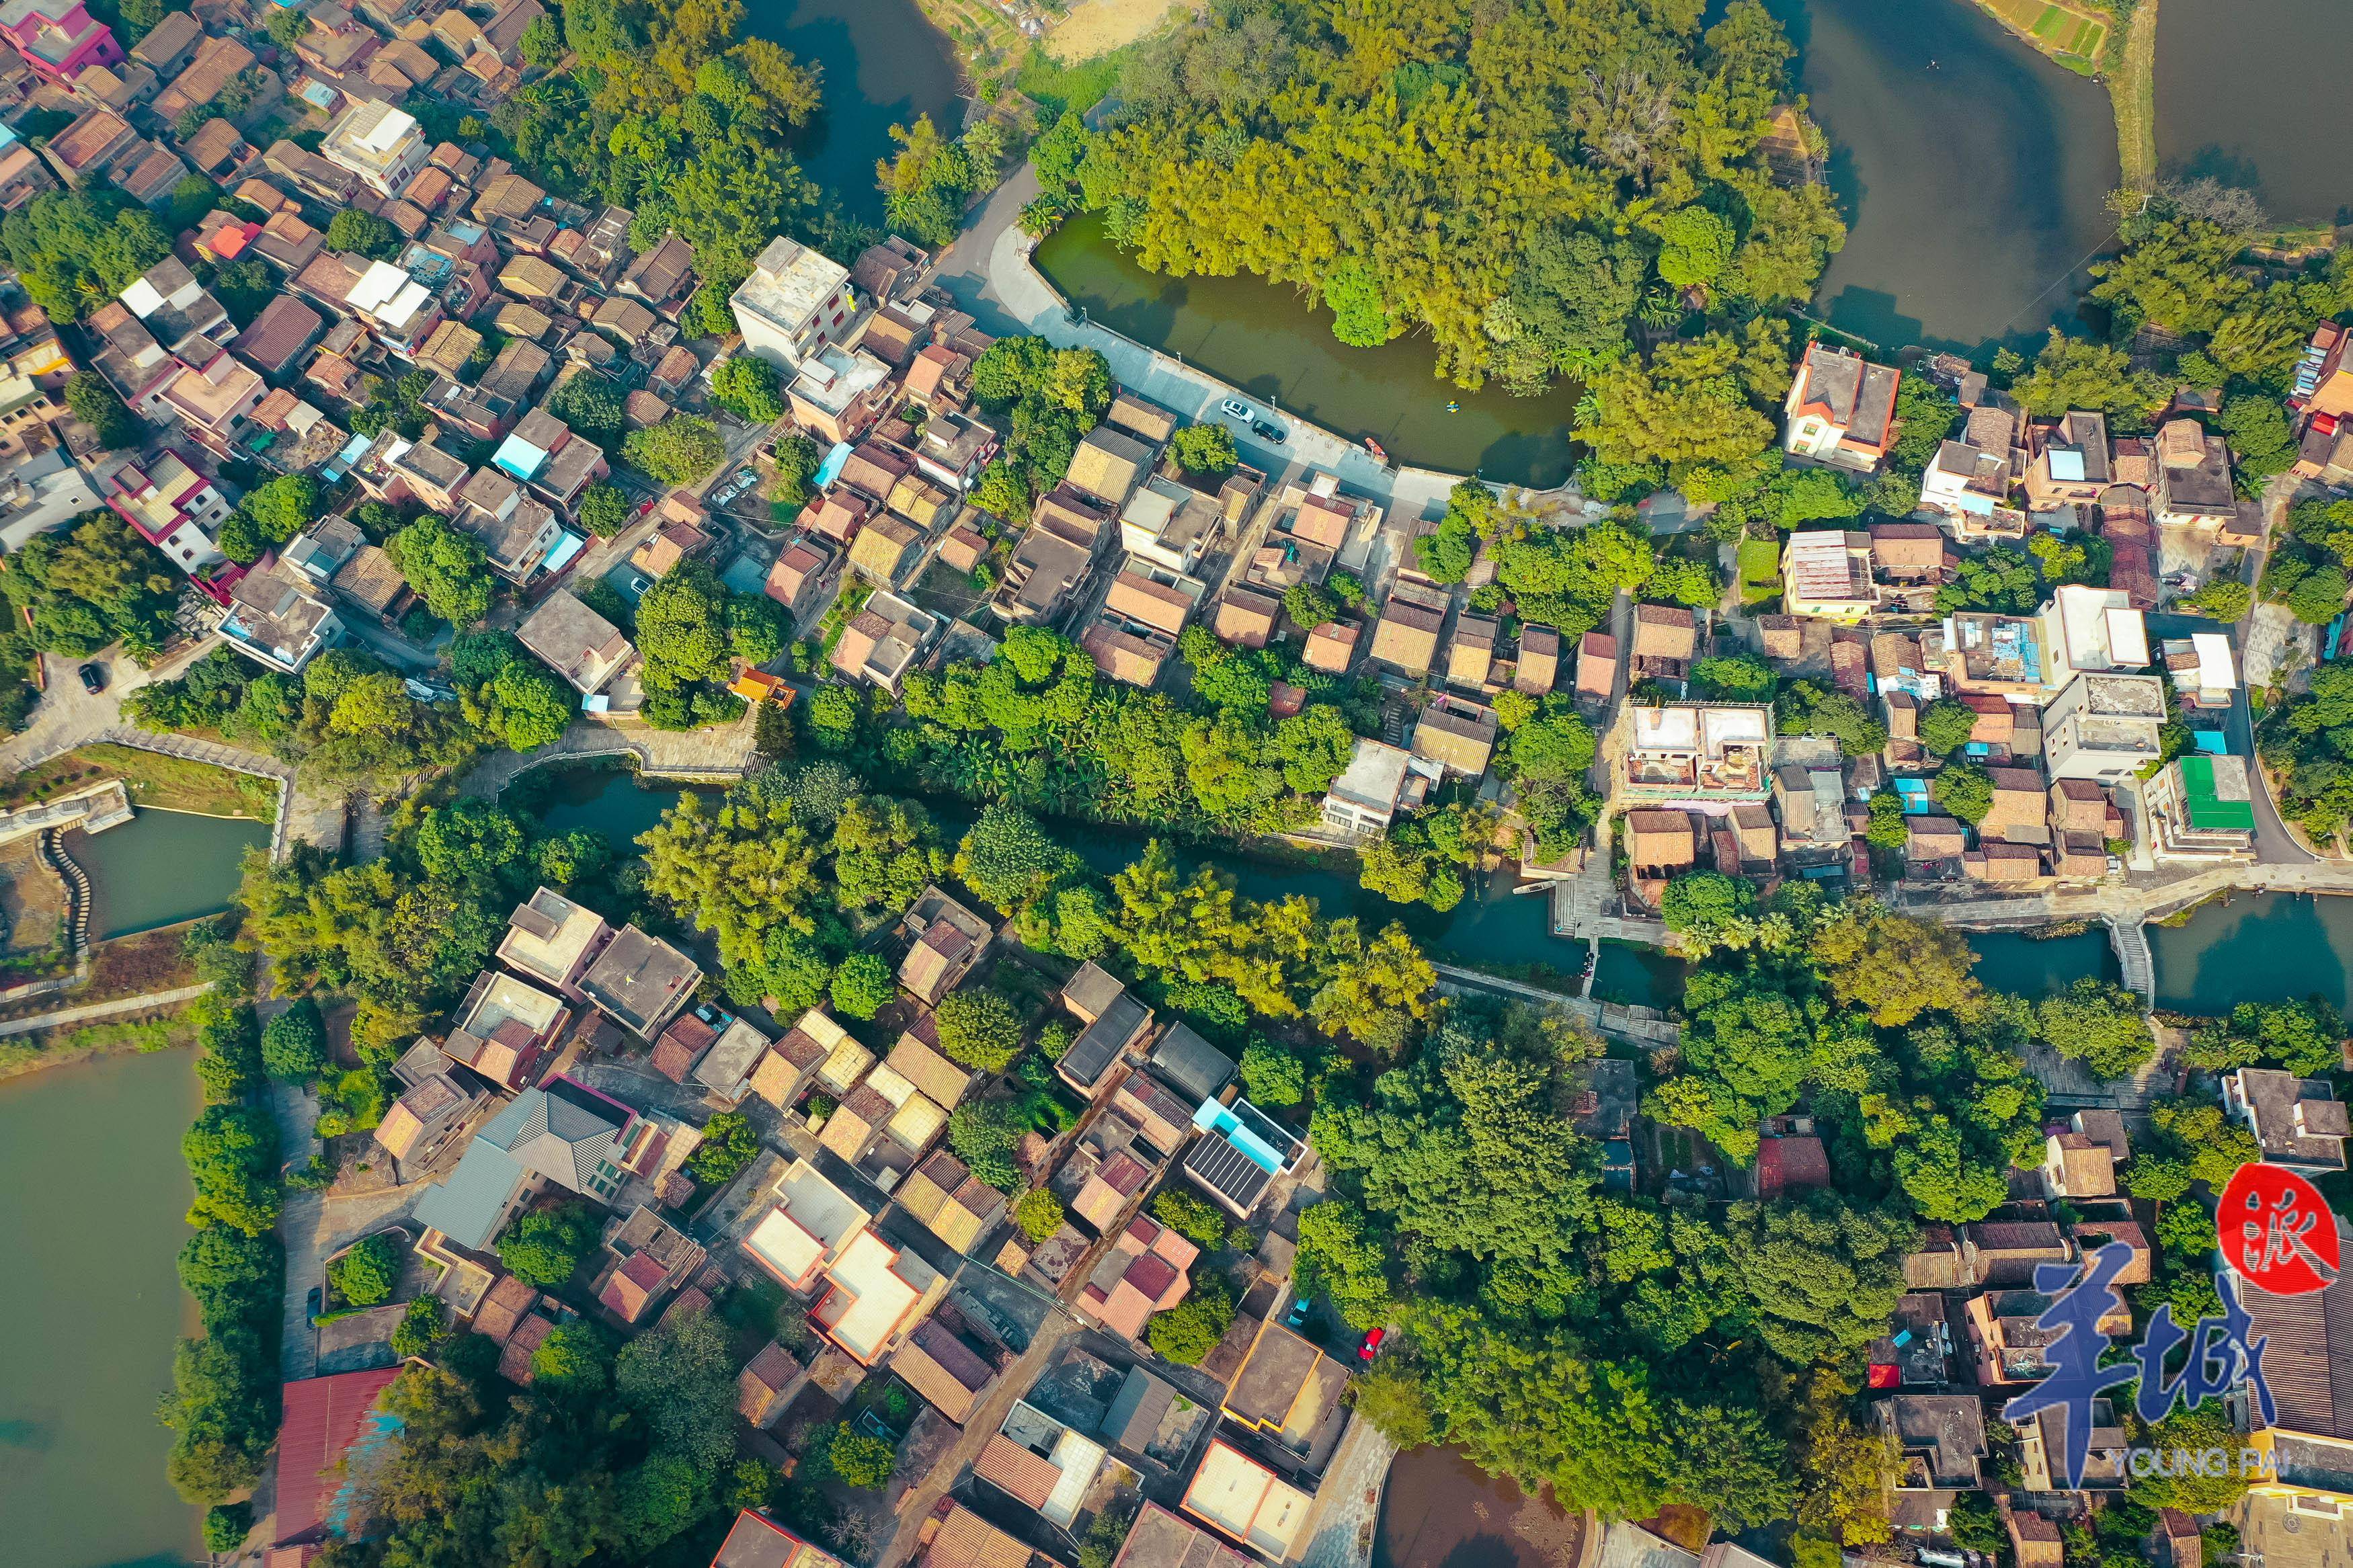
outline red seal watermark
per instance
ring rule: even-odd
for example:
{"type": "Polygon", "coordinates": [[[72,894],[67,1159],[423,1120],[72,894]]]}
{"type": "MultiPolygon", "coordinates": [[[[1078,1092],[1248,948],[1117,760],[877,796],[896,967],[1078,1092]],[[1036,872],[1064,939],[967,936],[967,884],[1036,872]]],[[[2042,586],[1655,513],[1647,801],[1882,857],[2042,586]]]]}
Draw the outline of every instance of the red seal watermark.
{"type": "Polygon", "coordinates": [[[2322,1289],[2337,1279],[2340,1264],[2340,1237],[2332,1213],[2311,1181],[2280,1166],[2263,1163],[2242,1164],[2221,1195],[2217,1215],[2218,1241],[2223,1257],[2237,1272],[2267,1293],[2296,1296],[2322,1289]]]}

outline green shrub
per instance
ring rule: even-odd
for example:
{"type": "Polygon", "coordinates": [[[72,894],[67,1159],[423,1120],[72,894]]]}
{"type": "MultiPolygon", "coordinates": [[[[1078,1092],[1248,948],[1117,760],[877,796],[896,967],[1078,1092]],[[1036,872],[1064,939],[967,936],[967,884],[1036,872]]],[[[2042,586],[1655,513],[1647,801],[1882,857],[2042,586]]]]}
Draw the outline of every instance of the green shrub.
{"type": "Polygon", "coordinates": [[[326,1268],[328,1280],[343,1300],[353,1307],[372,1307],[388,1300],[398,1281],[402,1262],[402,1247],[394,1232],[380,1232],[362,1239],[326,1268]]]}
{"type": "Polygon", "coordinates": [[[1012,1218],[1032,1243],[1041,1243],[1058,1232],[1064,1223],[1064,1206],[1057,1195],[1042,1187],[1026,1192],[1012,1206],[1012,1218]]]}

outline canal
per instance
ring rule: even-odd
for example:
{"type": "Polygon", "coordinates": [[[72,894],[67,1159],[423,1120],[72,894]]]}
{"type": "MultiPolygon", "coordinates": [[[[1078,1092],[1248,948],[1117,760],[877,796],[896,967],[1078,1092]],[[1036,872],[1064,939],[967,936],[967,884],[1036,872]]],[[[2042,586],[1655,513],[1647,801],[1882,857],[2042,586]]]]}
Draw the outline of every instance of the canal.
{"type": "Polygon", "coordinates": [[[2113,115],[2105,90],[2034,53],[1968,0],[1767,0],[1799,47],[1799,81],[1833,148],[1828,172],[1851,230],[1817,290],[1816,314],[1890,351],[1911,343],[1969,353],[1994,342],[2038,343],[2046,327],[2069,321],[2084,266],[2113,232],[2102,199],[2121,179],[2113,115]]]}
{"type": "Polygon", "coordinates": [[[201,1100],[187,1053],[173,1051],[56,1068],[0,1083],[0,1188],[14,1198],[0,1208],[0,1254],[12,1261],[0,1282],[0,1503],[10,1568],[157,1568],[201,1560],[195,1510],[180,1503],[163,1478],[172,1435],[155,1420],[155,1399],[169,1388],[175,1337],[193,1329],[194,1307],[178,1288],[174,1260],[187,1234],[183,1216],[191,1194],[178,1145],[201,1100]]]}
{"type": "Polygon", "coordinates": [[[272,826],[253,819],[214,816],[141,806],[131,822],[93,836],[76,832],[67,835],[65,847],[92,881],[91,940],[98,941],[148,931],[211,914],[227,907],[237,894],[243,856],[248,849],[270,845],[272,826]]]}
{"type": "MultiPolygon", "coordinates": [[[[1187,874],[1206,862],[1232,876],[1240,895],[1265,902],[1297,894],[1314,899],[1327,918],[1351,914],[1374,928],[1399,921],[1433,956],[1465,955],[1487,965],[1547,965],[1574,970],[1583,957],[1578,946],[1550,934],[1550,900],[1543,893],[1514,894],[1514,879],[1507,870],[1484,875],[1454,910],[1440,912],[1421,905],[1399,906],[1358,887],[1353,867],[1297,863],[1231,849],[1208,849],[1170,840],[1173,856],[1187,874]]],[[[573,764],[527,773],[533,815],[549,832],[585,827],[604,834],[620,857],[637,853],[634,841],[679,799],[680,786],[639,780],[624,767],[573,764]]],[[[1142,828],[1050,819],[1045,826],[1098,872],[1109,877],[1140,858],[1153,835],[1142,828]]],[[[923,801],[952,847],[977,814],[978,807],[960,798],[934,797],[923,801]]]]}
{"type": "Polygon", "coordinates": [[[2353,33],[2343,0],[2164,0],[2158,14],[2157,49],[2157,133],[2161,173],[2181,178],[2209,177],[2254,191],[2274,220],[2293,224],[2353,221],[2353,183],[2347,180],[2343,133],[2345,85],[2353,79],[2353,33]]]}
{"type": "MultiPolygon", "coordinates": [[[[2182,929],[2150,928],[2163,1007],[2219,1014],[2240,1000],[2320,993],[2353,1011],[2353,988],[2337,952],[2353,952],[2353,900],[2256,894],[2201,908],[2182,929]]],[[[1357,886],[1352,865],[1170,842],[1173,856],[1186,874],[1207,863],[1231,876],[1240,894],[1264,902],[1297,894],[1314,899],[1327,917],[1351,915],[1373,927],[1398,921],[1432,956],[1505,970],[1541,965],[1573,973],[1582,962],[1581,947],[1550,933],[1550,899],[1545,892],[1515,893],[1509,870],[1480,876],[1467,898],[1451,912],[1395,904],[1357,886]]],[[[679,785],[640,781],[623,766],[569,763],[526,774],[532,815],[550,832],[586,827],[604,835],[623,857],[679,798],[679,785]]],[[[2012,933],[1966,932],[1980,981],[1992,988],[2039,1000],[2089,976],[2117,981],[2119,965],[2104,925],[2075,935],[2044,939],[2012,933]]],[[[1686,964],[1656,947],[1605,941],[1590,992],[1596,999],[1672,1009],[1681,999],[1686,964]]],[[[1109,877],[1136,860],[1153,836],[1140,827],[1050,820],[1047,826],[1099,873],[1109,877]]],[[[961,798],[935,797],[923,802],[950,844],[961,837],[978,809],[961,798]]]]}
{"type": "Polygon", "coordinates": [[[2353,898],[2244,893],[2198,908],[2181,927],[2149,926],[2147,932],[2155,963],[2158,1007],[2208,1016],[2223,1014],[2241,1002],[2321,996],[2340,1010],[2353,1009],[2353,983],[2349,983],[2345,954],[2353,953],[2353,898]]]}

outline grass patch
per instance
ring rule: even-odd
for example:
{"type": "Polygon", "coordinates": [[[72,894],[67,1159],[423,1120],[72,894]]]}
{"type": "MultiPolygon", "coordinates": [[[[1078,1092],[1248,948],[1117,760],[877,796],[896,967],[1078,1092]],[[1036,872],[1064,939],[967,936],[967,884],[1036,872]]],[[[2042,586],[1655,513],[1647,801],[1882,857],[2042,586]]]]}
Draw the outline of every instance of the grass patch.
{"type": "Polygon", "coordinates": [[[216,816],[274,819],[277,783],[203,763],[125,746],[100,744],[86,747],[26,771],[0,790],[0,804],[13,807],[54,798],[114,777],[123,780],[134,805],[216,816]]]}
{"type": "Polygon", "coordinates": [[[1741,597],[1743,605],[1758,603],[1778,593],[1780,586],[1778,573],[1779,546],[1776,541],[1748,540],[1741,543],[1737,555],[1741,597]]]}
{"type": "Polygon", "coordinates": [[[1131,46],[1093,59],[1068,66],[1053,59],[1041,47],[1033,45],[1012,79],[1017,89],[1039,104],[1049,122],[1067,110],[1083,115],[1106,98],[1116,85],[1123,64],[1137,46],[1131,46]]]}

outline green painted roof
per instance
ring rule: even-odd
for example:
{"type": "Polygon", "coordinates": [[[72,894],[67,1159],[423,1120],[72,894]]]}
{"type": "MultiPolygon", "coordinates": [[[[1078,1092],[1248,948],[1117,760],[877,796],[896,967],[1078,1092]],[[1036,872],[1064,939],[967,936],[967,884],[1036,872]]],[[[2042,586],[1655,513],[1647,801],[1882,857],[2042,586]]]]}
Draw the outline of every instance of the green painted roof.
{"type": "Polygon", "coordinates": [[[2200,754],[2189,754],[2179,759],[2186,805],[2191,826],[2200,830],[2253,830],[2255,825],[2251,802],[2243,800],[2225,800],[2219,797],[2215,788],[2213,758],[2200,754]]]}

